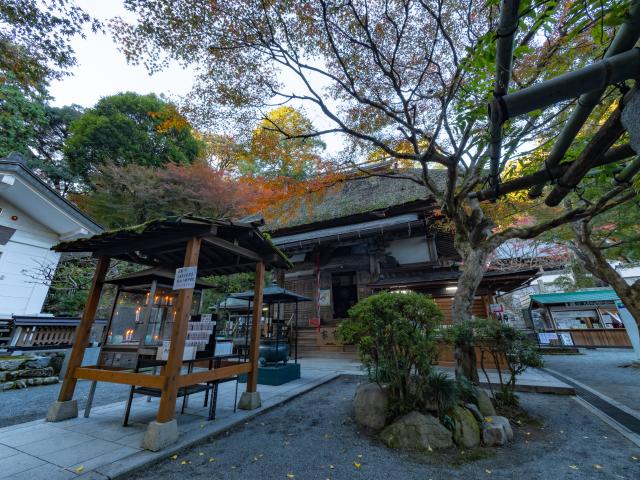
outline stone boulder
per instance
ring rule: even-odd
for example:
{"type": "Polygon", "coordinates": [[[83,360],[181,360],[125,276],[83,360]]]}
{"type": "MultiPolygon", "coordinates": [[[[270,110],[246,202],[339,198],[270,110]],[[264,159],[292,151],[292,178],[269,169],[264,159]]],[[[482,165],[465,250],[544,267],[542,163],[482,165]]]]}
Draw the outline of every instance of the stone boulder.
{"type": "Polygon", "coordinates": [[[465,408],[469,410],[474,416],[477,421],[481,424],[484,421],[484,417],[480,411],[477,405],[476,405],[472,403],[465,403],[465,408]]]}
{"type": "Polygon", "coordinates": [[[513,431],[508,420],[504,417],[498,416],[490,416],[485,418],[485,420],[482,425],[482,440],[485,446],[502,446],[513,439],[513,431]]]}
{"type": "Polygon", "coordinates": [[[382,429],[386,424],[388,413],[388,394],[385,387],[381,387],[375,383],[360,384],[357,389],[352,403],[354,418],[357,423],[363,426],[376,430],[382,429]]]}
{"type": "Polygon", "coordinates": [[[10,359],[0,360],[0,371],[12,371],[21,369],[28,359],[22,358],[18,358],[16,359],[10,359]]]}
{"type": "Polygon", "coordinates": [[[425,415],[414,411],[399,418],[381,432],[380,438],[388,447],[395,448],[401,448],[420,451],[428,451],[432,449],[450,448],[453,444],[452,437],[452,433],[445,427],[434,417],[430,415],[425,415]]]}
{"type": "Polygon", "coordinates": [[[39,357],[34,357],[26,361],[24,368],[31,369],[42,369],[50,367],[51,361],[50,357],[44,356],[37,356],[39,357]]]}
{"type": "Polygon", "coordinates": [[[484,417],[488,417],[496,415],[495,409],[491,400],[487,393],[483,389],[478,389],[477,396],[477,402],[478,408],[483,416],[484,417]]]}
{"type": "Polygon", "coordinates": [[[453,433],[453,440],[458,447],[463,448],[472,448],[478,446],[480,443],[480,427],[478,422],[471,411],[465,408],[456,405],[451,415],[454,421],[455,425],[453,433]]]}

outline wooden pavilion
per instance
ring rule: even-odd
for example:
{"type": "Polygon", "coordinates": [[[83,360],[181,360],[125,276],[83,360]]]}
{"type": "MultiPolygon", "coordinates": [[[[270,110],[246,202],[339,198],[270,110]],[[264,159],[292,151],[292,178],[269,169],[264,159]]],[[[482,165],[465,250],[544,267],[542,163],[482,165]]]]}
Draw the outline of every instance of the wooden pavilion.
{"type": "Polygon", "coordinates": [[[88,252],[98,259],[87,301],[77,330],[66,373],[57,400],[51,407],[47,416],[47,421],[59,421],[77,416],[77,402],[73,398],[77,379],[84,379],[160,389],[161,393],[156,420],[150,423],[142,446],[148,449],[158,450],[174,442],[178,438],[177,422],[174,418],[178,389],[206,382],[212,382],[246,373],[248,377],[246,389],[240,400],[239,408],[249,409],[258,408],[261,404],[257,386],[260,325],[265,268],[290,268],[289,260],[251,223],[247,223],[183,216],[151,221],[141,225],[104,233],[85,239],[61,243],[52,248],[59,252],[88,252]],[[183,356],[194,287],[179,289],[168,357],[159,374],[140,373],[119,369],[81,365],[111,259],[117,259],[153,267],[172,269],[196,266],[198,275],[222,275],[255,270],[256,274],[248,361],[192,373],[182,374],[183,356]]]}

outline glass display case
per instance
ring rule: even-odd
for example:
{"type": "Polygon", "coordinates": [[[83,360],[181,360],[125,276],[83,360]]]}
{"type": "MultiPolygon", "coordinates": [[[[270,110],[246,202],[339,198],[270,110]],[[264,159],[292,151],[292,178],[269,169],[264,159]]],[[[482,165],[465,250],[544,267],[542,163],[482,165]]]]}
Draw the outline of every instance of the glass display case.
{"type": "MultiPolygon", "coordinates": [[[[170,340],[176,313],[178,291],[172,290],[173,278],[171,274],[154,269],[106,281],[116,286],[115,298],[109,321],[101,358],[101,362],[110,366],[131,367],[133,359],[127,352],[152,356],[163,343],[170,340]]],[[[191,319],[199,315],[202,301],[202,290],[197,284],[193,294],[191,319]]]]}

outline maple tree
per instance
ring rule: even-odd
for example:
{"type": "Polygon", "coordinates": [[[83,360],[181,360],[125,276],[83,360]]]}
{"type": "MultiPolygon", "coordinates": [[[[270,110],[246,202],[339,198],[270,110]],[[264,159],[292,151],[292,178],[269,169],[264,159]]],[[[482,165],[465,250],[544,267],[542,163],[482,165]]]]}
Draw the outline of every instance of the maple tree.
{"type": "Polygon", "coordinates": [[[90,178],[91,190],[82,194],[72,195],[72,199],[85,211],[108,228],[116,228],[143,223],[149,220],[173,215],[190,214],[198,216],[216,218],[227,218],[242,211],[246,196],[243,192],[242,186],[225,178],[222,173],[211,168],[202,161],[191,165],[169,164],[162,168],[132,164],[121,166],[110,163],[101,165],[98,172],[90,178]]]}
{"type": "MultiPolygon", "coordinates": [[[[192,97],[192,111],[215,122],[235,116],[240,130],[250,115],[258,117],[266,106],[301,103],[323,115],[331,126],[286,136],[294,141],[338,133],[348,140],[350,153],[367,157],[377,150],[394,160],[409,162],[421,171],[417,176],[401,169],[395,177],[422,184],[454,227],[456,248],[463,261],[452,315],[458,322],[470,318],[472,302],[492,251],[511,238],[532,238],[557,226],[605,211],[628,199],[620,189],[613,189],[592,204],[569,209],[545,207],[542,201],[527,200],[527,208],[534,213],[526,217],[507,199],[486,205],[468,196],[490,182],[489,167],[490,142],[486,109],[494,83],[499,6],[497,1],[407,0],[364,2],[320,0],[316,2],[255,2],[248,0],[191,1],[169,0],[125,0],[125,6],[138,16],[134,25],[118,18],[110,25],[129,60],[143,62],[152,72],[164,67],[168,59],[176,59],[198,68],[198,81],[192,97]],[[436,168],[447,170],[445,185],[437,183],[431,173],[436,168]],[[283,82],[285,74],[295,81],[283,82]]],[[[631,4],[625,0],[576,2],[572,0],[553,2],[518,1],[518,26],[514,33],[512,88],[521,89],[590,63],[606,51],[617,28],[624,20],[631,4]]],[[[497,170],[506,178],[514,165],[524,172],[537,171],[551,149],[553,141],[568,116],[572,102],[562,102],[554,106],[526,114],[502,124],[502,153],[497,170]]],[[[617,87],[609,87],[597,112],[605,118],[608,107],[617,103],[617,87]]],[[[460,369],[468,374],[474,367],[464,352],[457,352],[460,369]]],[[[357,168],[357,155],[345,156],[344,163],[357,168]]]]}

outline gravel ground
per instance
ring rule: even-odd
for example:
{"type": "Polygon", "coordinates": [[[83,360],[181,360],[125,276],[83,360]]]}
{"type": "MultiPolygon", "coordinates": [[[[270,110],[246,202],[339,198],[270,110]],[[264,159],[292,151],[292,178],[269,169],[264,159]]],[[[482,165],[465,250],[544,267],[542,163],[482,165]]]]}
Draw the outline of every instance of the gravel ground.
{"type": "MultiPolygon", "coordinates": [[[[25,389],[0,392],[0,428],[44,418],[51,404],[56,400],[61,384],[45,385],[25,389]]],[[[129,390],[129,386],[100,382],[97,386],[93,406],[102,405],[126,400],[129,390]]],[[[78,401],[79,409],[84,409],[91,382],[87,381],[78,381],[75,396],[78,401]]]]}
{"type": "Polygon", "coordinates": [[[545,355],[544,362],[548,367],[580,382],[602,393],[632,409],[640,411],[640,368],[622,367],[628,365],[635,359],[632,350],[620,349],[605,349],[591,350],[581,349],[582,355],[545,355]]]}
{"type": "Polygon", "coordinates": [[[252,479],[385,479],[520,479],[640,479],[640,449],[598,419],[593,417],[570,397],[533,394],[521,394],[521,404],[534,416],[544,420],[515,428],[515,443],[507,448],[479,448],[474,451],[425,454],[414,454],[390,450],[359,430],[350,418],[351,402],[357,383],[355,379],[342,377],[257,417],[223,435],[176,453],[176,459],[168,452],[167,459],[128,478],[135,479],[252,479]]]}

